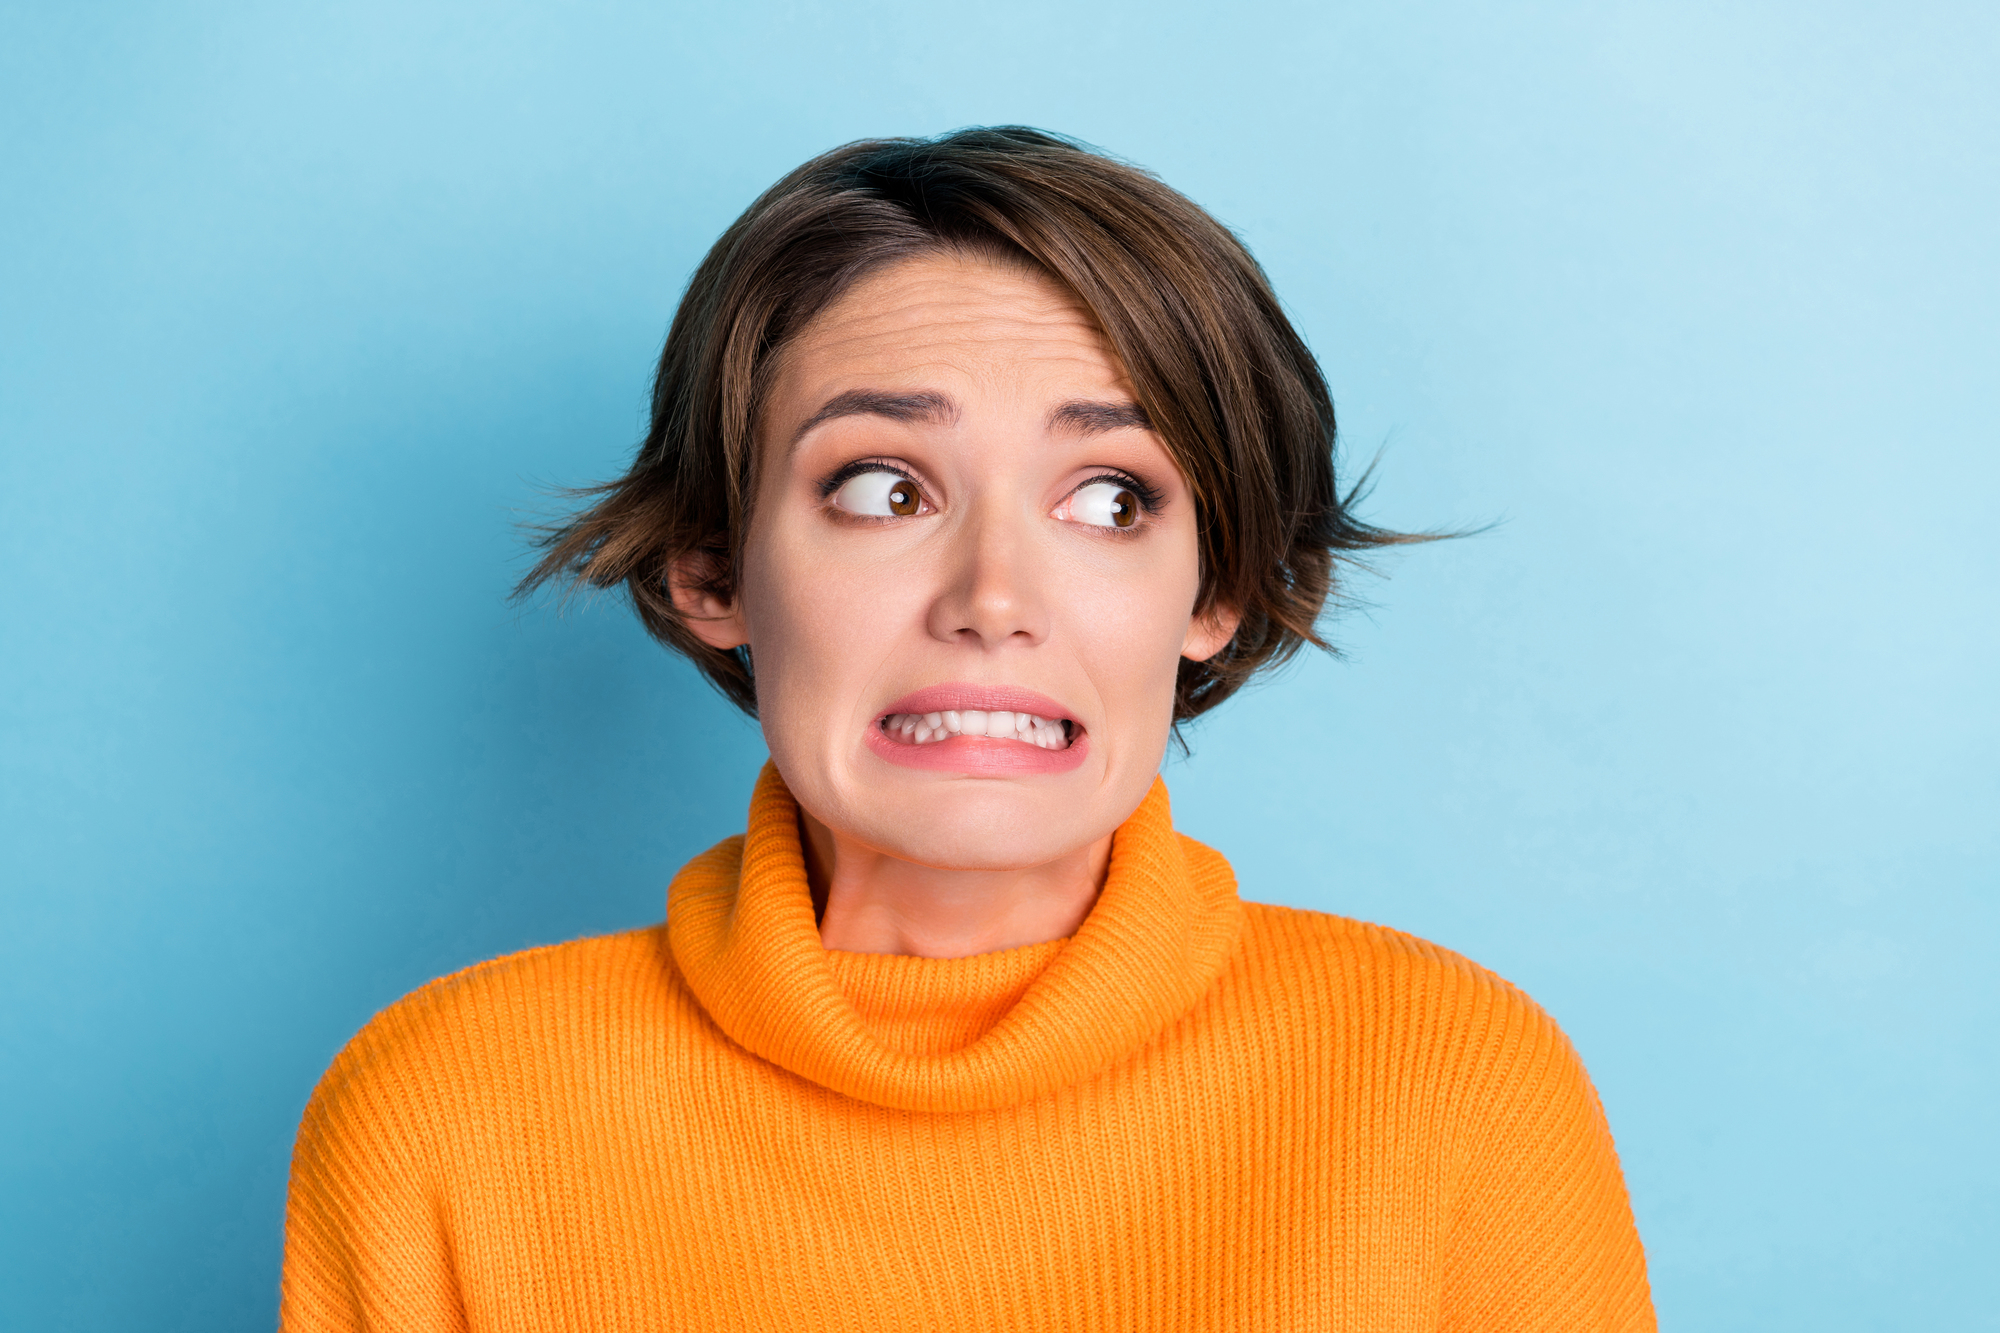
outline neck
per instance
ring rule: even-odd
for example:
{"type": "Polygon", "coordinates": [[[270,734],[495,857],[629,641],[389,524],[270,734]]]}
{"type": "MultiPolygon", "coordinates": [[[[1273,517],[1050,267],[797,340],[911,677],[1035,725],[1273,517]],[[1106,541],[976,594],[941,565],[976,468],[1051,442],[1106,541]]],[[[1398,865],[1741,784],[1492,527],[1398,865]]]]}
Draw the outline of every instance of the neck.
{"type": "Polygon", "coordinates": [[[1107,872],[1112,840],[1110,835],[1055,861],[1036,866],[1001,870],[942,869],[894,858],[847,838],[800,810],[801,843],[824,948],[837,951],[954,959],[1047,942],[1073,935],[1092,908],[1107,872]]]}

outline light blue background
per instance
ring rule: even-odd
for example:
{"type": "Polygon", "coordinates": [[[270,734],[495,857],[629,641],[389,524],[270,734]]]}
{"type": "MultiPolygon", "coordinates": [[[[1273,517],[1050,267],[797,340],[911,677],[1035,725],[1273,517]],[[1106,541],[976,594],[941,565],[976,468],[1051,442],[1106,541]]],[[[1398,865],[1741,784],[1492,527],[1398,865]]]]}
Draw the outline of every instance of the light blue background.
{"type": "Polygon", "coordinates": [[[565,616],[506,605],[538,487],[611,475],[639,433],[648,368],[685,277],[723,225],[781,170],[846,138],[1018,120],[1074,133],[1159,170],[1247,237],[1325,362],[1356,457],[1389,446],[1372,516],[1406,527],[1504,521],[1491,535],[1397,557],[1339,629],[1350,659],[1310,662],[1225,709],[1169,774],[1184,825],[1233,856],[1249,893],[1411,928],[1501,970],[1555,1011],[1593,1068],[1621,1145],[1665,1323],[1682,1330],[1996,1329],[2000,717],[1995,620],[2000,10],[1982,4],[1554,3],[474,4],[6,4],[0,30],[0,1325],[10,1329],[256,1329],[273,1320],[287,1149],[313,1080],[370,1013],[430,977],[503,951],[657,920],[671,870],[740,823],[759,737],[610,603],[565,616]]]}

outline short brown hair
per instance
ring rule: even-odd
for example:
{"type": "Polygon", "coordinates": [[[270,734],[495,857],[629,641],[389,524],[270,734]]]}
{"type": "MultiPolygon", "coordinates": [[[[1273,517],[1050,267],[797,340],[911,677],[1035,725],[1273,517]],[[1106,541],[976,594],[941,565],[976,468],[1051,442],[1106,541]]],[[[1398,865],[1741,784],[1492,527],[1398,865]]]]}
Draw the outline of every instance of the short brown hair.
{"type": "Polygon", "coordinates": [[[542,533],[543,557],[521,582],[521,594],[550,581],[628,590],[649,633],[690,658],[729,699],[755,715],[755,690],[749,653],[710,648],[690,631],[672,598],[674,562],[690,555],[706,573],[703,589],[729,600],[755,483],[755,422],[781,349],[859,277],[892,262],[940,251],[980,251],[1025,261],[1068,288],[1101,325],[1150,421],[1187,481],[1196,502],[1202,575],[1197,611],[1226,605],[1242,615],[1234,638],[1209,662],[1180,662],[1175,722],[1203,713],[1308,642],[1327,649],[1316,623],[1336,588],[1336,562],[1375,547],[1422,539],[1361,523],[1335,482],[1335,412],[1319,367],[1242,242],[1201,208],[1148,173],[1058,136],[1025,127],[965,129],[936,138],[856,141],[807,162],[766,191],[720,237],[694,275],[670,327],[654,383],[650,428],[625,476],[584,492],[596,502],[542,533]]]}

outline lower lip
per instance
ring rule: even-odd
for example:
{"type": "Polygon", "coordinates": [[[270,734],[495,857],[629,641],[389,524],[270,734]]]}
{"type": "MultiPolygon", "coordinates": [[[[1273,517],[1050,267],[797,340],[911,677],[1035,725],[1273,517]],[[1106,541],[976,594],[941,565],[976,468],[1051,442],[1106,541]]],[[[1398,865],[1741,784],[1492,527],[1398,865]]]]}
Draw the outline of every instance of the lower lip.
{"type": "Polygon", "coordinates": [[[1073,771],[1083,762],[1087,751],[1088,734],[1078,734],[1066,748],[1051,751],[1025,742],[959,735],[946,740],[917,745],[892,740],[877,723],[868,729],[867,744],[875,754],[893,764],[909,768],[995,778],[1059,774],[1073,771]]]}

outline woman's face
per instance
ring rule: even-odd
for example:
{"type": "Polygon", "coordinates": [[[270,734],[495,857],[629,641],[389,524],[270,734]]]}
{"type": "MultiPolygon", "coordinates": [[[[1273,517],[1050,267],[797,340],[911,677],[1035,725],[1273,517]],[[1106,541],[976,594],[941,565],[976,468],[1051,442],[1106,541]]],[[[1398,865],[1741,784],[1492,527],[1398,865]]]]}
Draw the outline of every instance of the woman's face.
{"type": "Polygon", "coordinates": [[[938,868],[1000,870],[1047,864],[1104,838],[1137,807],[1158,768],[1169,735],[1178,659],[1216,653],[1236,627],[1233,616],[1194,617],[1199,571],[1194,501],[1090,315],[1056,283],[1030,270],[979,257],[935,256],[907,261],[867,277],[821,315],[783,352],[759,426],[760,473],[734,606],[708,626],[718,641],[750,644],[762,724],[774,760],[802,807],[833,831],[884,854],[938,868]]]}

